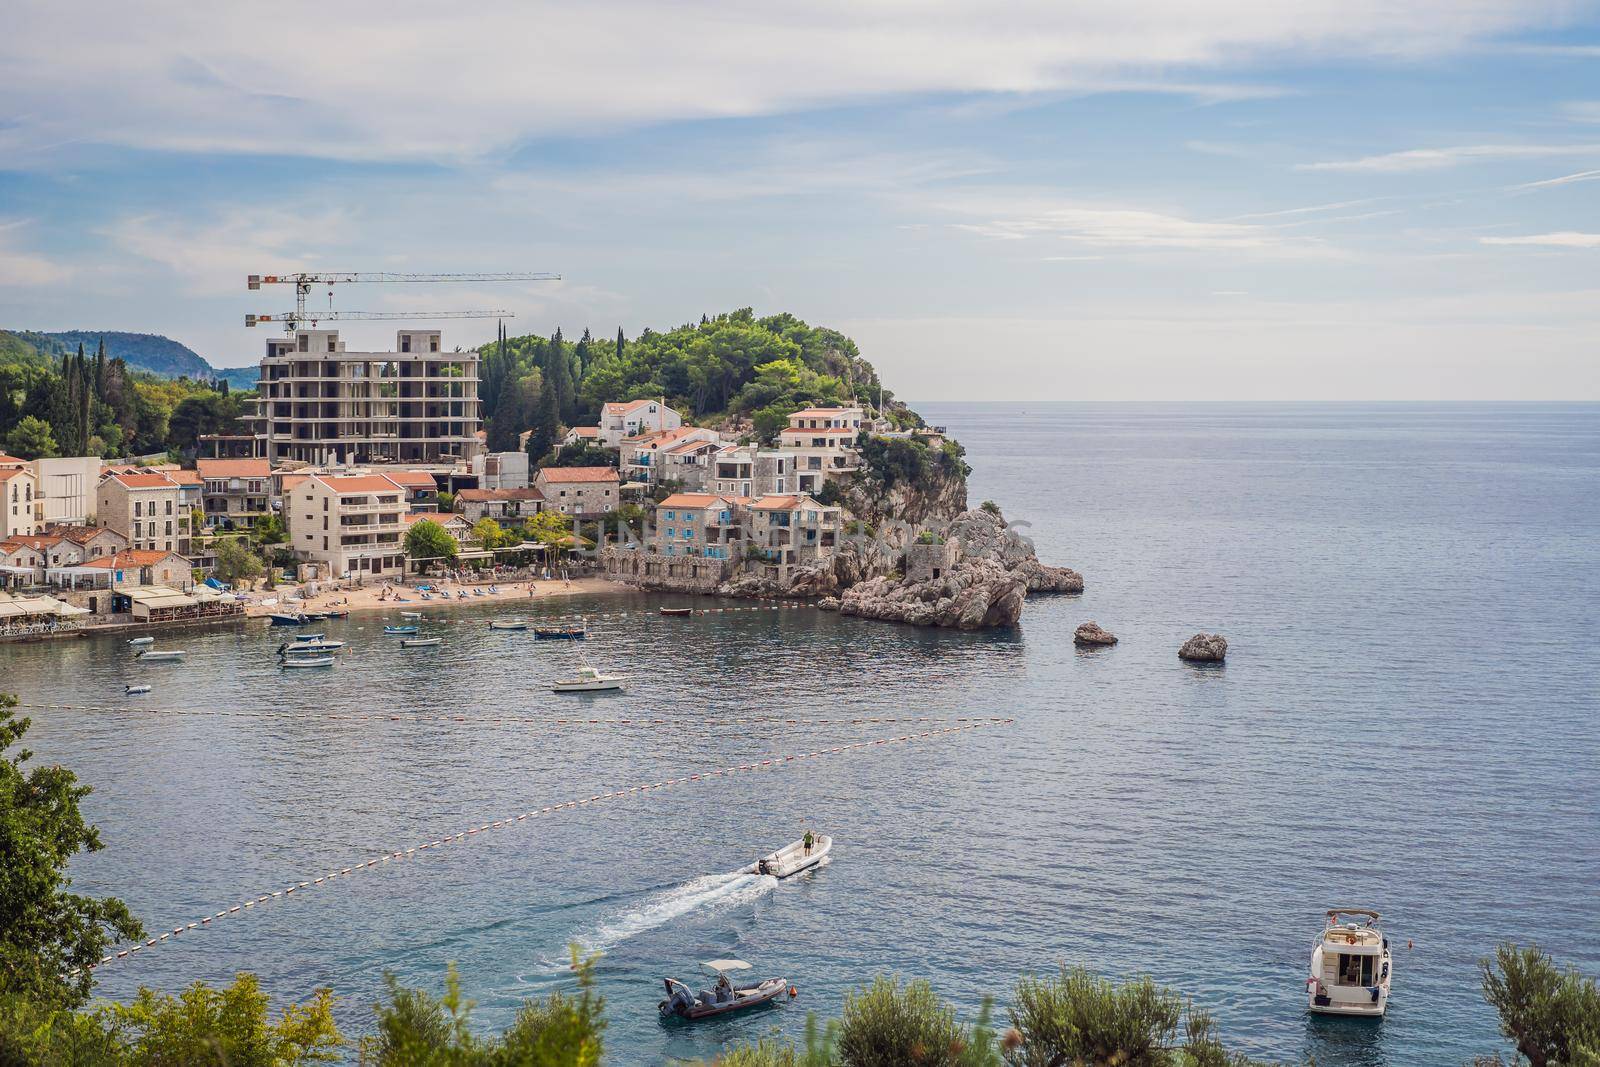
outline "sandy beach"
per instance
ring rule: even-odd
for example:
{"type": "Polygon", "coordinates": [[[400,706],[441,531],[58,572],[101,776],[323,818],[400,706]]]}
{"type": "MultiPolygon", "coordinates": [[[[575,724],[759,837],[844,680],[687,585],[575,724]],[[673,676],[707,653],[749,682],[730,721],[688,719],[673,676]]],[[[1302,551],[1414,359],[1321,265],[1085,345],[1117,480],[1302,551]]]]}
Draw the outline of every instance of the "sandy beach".
{"type": "Polygon", "coordinates": [[[247,616],[256,617],[291,609],[312,612],[336,609],[359,613],[393,611],[400,609],[439,611],[458,605],[529,602],[582,594],[614,594],[630,591],[628,586],[597,577],[583,577],[568,581],[559,579],[498,583],[498,592],[489,593],[489,583],[466,583],[444,582],[428,583],[434,591],[433,599],[424,600],[414,587],[377,585],[354,589],[325,590],[303,600],[290,600],[298,596],[299,586],[281,586],[274,591],[255,591],[246,607],[247,616]],[[468,593],[466,599],[456,596],[461,591],[468,593]],[[442,591],[449,594],[448,600],[438,594],[442,591]],[[473,590],[483,590],[483,595],[475,595],[473,590]]]}

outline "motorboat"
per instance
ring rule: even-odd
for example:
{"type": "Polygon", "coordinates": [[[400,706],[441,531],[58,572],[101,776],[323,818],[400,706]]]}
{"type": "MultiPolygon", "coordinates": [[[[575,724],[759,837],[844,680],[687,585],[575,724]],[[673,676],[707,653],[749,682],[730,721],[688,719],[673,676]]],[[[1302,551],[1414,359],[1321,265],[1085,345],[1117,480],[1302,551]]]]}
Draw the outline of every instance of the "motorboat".
{"type": "Polygon", "coordinates": [[[328,610],[322,614],[328,619],[343,619],[348,618],[350,613],[348,609],[340,609],[336,610],[328,610]]]}
{"type": "Polygon", "coordinates": [[[385,635],[410,635],[418,633],[418,627],[414,625],[390,626],[385,625],[384,630],[385,635]]]}
{"type": "Polygon", "coordinates": [[[529,624],[525,621],[509,620],[493,620],[489,622],[489,629],[494,630],[522,631],[527,629],[529,624]]]}
{"type": "Polygon", "coordinates": [[[1352,1016],[1382,1017],[1386,1011],[1392,974],[1392,960],[1389,940],[1377,925],[1380,914],[1369,909],[1340,908],[1327,910],[1325,927],[1314,942],[1307,985],[1308,1007],[1312,1013],[1352,1016]]]}
{"type": "Polygon", "coordinates": [[[319,640],[281,644],[276,653],[281,656],[298,656],[312,654],[322,654],[334,652],[345,647],[345,642],[339,641],[319,640]]]}
{"type": "Polygon", "coordinates": [[[280,667],[287,668],[315,668],[332,666],[335,661],[333,656],[329,655],[321,656],[292,656],[283,658],[280,662],[280,667]]]}
{"type": "Polygon", "coordinates": [[[663,616],[680,617],[689,616],[693,614],[693,609],[688,607],[660,607],[659,614],[663,616]]]}
{"type": "Polygon", "coordinates": [[[400,611],[401,618],[418,619],[422,618],[423,614],[422,612],[414,611],[400,611]]]}
{"type": "Polygon", "coordinates": [[[139,653],[138,659],[145,661],[173,661],[180,660],[188,654],[185,650],[152,650],[143,651],[139,653]]]}
{"type": "Polygon", "coordinates": [[[275,612],[268,615],[269,625],[274,626],[299,626],[304,625],[310,621],[303,613],[279,613],[275,612]]]}
{"type": "Polygon", "coordinates": [[[590,666],[584,665],[579,668],[576,677],[558,680],[550,686],[554,692],[586,692],[623,691],[627,680],[626,676],[605,674],[590,666]]]}
{"type": "Polygon", "coordinates": [[[587,637],[586,627],[581,625],[576,627],[535,627],[534,632],[536,639],[555,640],[583,640],[587,637]]]}
{"type": "Polygon", "coordinates": [[[439,637],[430,637],[428,638],[402,638],[400,644],[402,648],[411,648],[434,647],[442,645],[443,639],[439,637]]]}
{"type": "Polygon", "coordinates": [[[293,641],[298,642],[314,642],[322,640],[326,634],[319,632],[317,633],[301,634],[293,636],[293,641]]]}
{"type": "Polygon", "coordinates": [[[658,1009],[662,1018],[679,1018],[693,1020],[739,1011],[770,1003],[787,993],[792,997],[796,994],[783,977],[773,977],[749,986],[736,985],[729,976],[734,973],[751,970],[751,964],[735,959],[717,959],[703,962],[701,966],[718,977],[711,987],[695,995],[683,982],[671,977],[663,979],[668,996],[659,1003],[658,1009]]]}
{"type": "Polygon", "coordinates": [[[125,695],[132,695],[147,694],[152,691],[151,685],[125,685],[125,695]]]}
{"type": "Polygon", "coordinates": [[[803,837],[759,859],[754,863],[742,869],[740,873],[771,875],[778,878],[787,878],[827,861],[833,841],[832,837],[827,835],[813,835],[812,844],[808,850],[803,837]]]}
{"type": "Polygon", "coordinates": [[[129,640],[128,644],[136,647],[152,645],[156,639],[152,636],[136,637],[129,640]]]}

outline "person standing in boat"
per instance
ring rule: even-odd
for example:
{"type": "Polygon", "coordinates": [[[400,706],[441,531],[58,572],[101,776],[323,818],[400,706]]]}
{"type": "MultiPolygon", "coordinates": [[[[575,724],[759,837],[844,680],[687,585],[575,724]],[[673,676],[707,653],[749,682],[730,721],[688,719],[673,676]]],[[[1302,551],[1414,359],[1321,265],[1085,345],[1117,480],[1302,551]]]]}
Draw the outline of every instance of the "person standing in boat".
{"type": "Polygon", "coordinates": [[[809,855],[812,850],[814,842],[814,835],[808,827],[803,837],[803,844],[804,854],[809,855]]]}

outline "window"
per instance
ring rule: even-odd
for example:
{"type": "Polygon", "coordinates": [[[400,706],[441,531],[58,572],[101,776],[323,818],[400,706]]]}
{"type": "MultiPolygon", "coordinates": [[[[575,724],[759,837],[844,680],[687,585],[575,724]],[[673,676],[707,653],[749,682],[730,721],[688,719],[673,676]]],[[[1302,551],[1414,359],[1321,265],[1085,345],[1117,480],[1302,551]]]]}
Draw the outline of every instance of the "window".
{"type": "Polygon", "coordinates": [[[670,521],[674,520],[676,516],[674,510],[669,510],[665,512],[665,518],[670,521]]]}
{"type": "Polygon", "coordinates": [[[297,349],[301,352],[309,352],[309,335],[302,334],[297,337],[297,349]]]}
{"type": "Polygon", "coordinates": [[[430,337],[430,352],[438,352],[440,348],[440,342],[438,337],[430,337]]]}
{"type": "Polygon", "coordinates": [[[137,518],[142,515],[142,503],[136,500],[134,503],[133,515],[137,518]]]}
{"type": "Polygon", "coordinates": [[[411,352],[411,339],[409,335],[402,334],[401,339],[401,344],[400,349],[402,353],[407,353],[411,352]]]}

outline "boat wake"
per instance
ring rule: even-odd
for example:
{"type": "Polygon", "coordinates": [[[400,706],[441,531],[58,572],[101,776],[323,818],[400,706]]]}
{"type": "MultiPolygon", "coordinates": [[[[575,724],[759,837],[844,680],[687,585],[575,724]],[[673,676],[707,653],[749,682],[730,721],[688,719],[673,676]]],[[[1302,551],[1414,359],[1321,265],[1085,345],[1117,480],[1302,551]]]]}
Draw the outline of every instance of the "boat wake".
{"type": "Polygon", "coordinates": [[[654,894],[640,903],[597,923],[591,930],[574,937],[586,952],[603,951],[699,909],[735,906],[759,899],[777,886],[777,879],[770,876],[733,872],[705,876],[654,894]]]}

